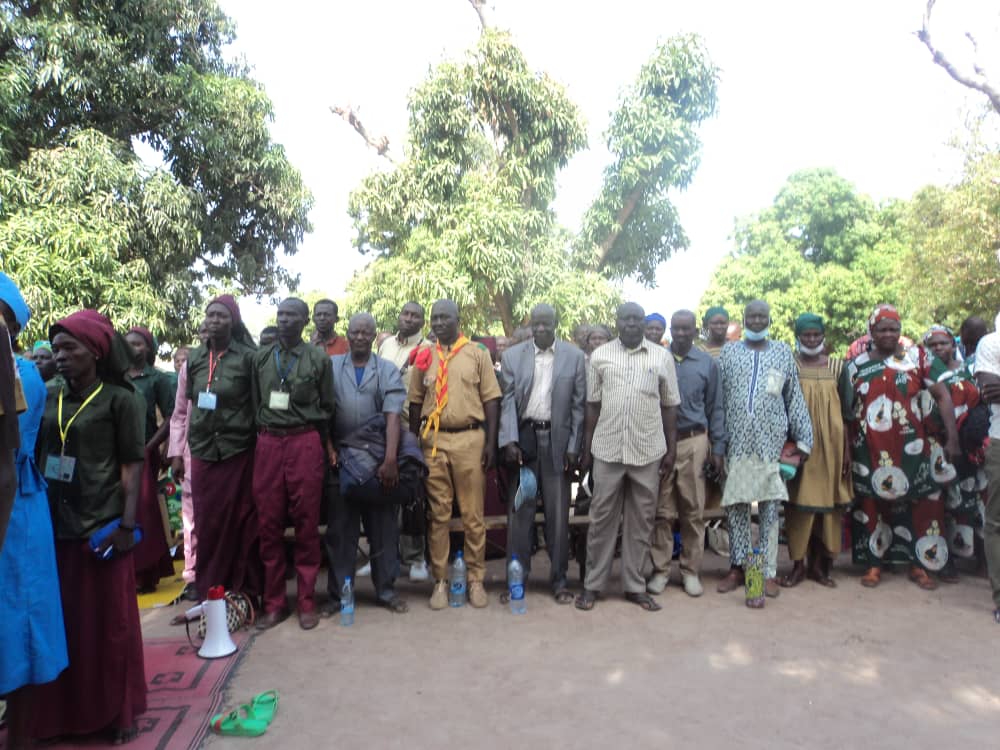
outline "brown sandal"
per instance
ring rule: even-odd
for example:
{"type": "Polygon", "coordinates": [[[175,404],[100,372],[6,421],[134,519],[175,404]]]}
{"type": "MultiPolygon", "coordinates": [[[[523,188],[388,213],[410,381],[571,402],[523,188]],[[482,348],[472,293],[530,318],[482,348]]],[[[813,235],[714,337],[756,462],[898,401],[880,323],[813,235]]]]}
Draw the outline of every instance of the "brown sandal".
{"type": "Polygon", "coordinates": [[[924,569],[914,566],[911,567],[908,575],[909,579],[915,583],[923,590],[928,591],[932,591],[938,589],[938,583],[930,577],[924,569]]]}
{"type": "Polygon", "coordinates": [[[867,570],[865,574],[860,580],[862,586],[869,588],[875,588],[881,583],[881,569],[878,567],[872,567],[867,570]]]}

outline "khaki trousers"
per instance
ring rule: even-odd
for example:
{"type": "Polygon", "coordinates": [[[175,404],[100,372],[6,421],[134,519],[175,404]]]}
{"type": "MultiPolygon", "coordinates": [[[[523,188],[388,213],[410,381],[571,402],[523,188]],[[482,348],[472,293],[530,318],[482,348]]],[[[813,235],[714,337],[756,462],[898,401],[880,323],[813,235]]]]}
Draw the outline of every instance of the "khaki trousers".
{"type": "Polygon", "coordinates": [[[651,548],[652,574],[664,574],[669,578],[674,547],[673,522],[679,519],[682,547],[679,562],[682,575],[698,575],[704,552],[705,527],[704,512],[706,497],[706,481],[703,474],[703,467],[709,455],[710,445],[705,433],[678,441],[675,469],[661,482],[651,548]]]}
{"type": "Polygon", "coordinates": [[[785,507],[785,528],[789,558],[794,561],[802,561],[806,555],[810,537],[815,536],[821,543],[827,556],[835,559],[839,555],[842,544],[842,524],[843,508],[835,508],[825,513],[819,513],[798,509],[794,504],[788,503],[785,507]]]}
{"type": "Polygon", "coordinates": [[[994,605],[1000,609],[1000,440],[992,439],[986,451],[985,469],[988,479],[988,493],[985,511],[984,538],[984,546],[994,605]]]}
{"type": "Polygon", "coordinates": [[[644,593],[646,584],[642,569],[648,558],[660,482],[659,459],[646,465],[638,466],[606,462],[594,457],[593,462],[594,492],[590,508],[590,525],[588,531],[585,589],[598,592],[603,590],[612,569],[619,525],[622,524],[621,564],[623,589],[627,593],[644,593]]]}
{"type": "Polygon", "coordinates": [[[485,544],[486,534],[484,515],[485,473],[481,464],[485,435],[483,429],[472,429],[454,433],[438,432],[436,456],[432,457],[431,441],[429,435],[424,448],[424,456],[430,471],[426,481],[429,517],[429,546],[431,570],[435,580],[445,580],[448,576],[448,561],[450,549],[449,529],[453,499],[457,499],[464,528],[464,554],[469,581],[483,581],[485,571],[485,544]]]}

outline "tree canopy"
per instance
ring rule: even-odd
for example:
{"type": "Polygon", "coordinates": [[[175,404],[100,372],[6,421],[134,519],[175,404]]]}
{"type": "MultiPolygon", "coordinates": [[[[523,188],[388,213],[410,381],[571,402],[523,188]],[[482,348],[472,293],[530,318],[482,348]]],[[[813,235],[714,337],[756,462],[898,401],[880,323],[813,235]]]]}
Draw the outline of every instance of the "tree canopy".
{"type": "MultiPolygon", "coordinates": [[[[475,330],[512,333],[538,301],[548,301],[561,311],[564,333],[578,320],[607,320],[621,295],[615,281],[635,273],[649,283],[658,263],[687,244],[667,191],[687,186],[698,161],[697,125],[714,112],[717,72],[696,37],[678,37],[661,46],[623,98],[606,137],[616,161],[606,170],[604,186],[576,236],[558,223],[551,208],[558,171],[587,144],[582,118],[562,86],[546,75],[534,72],[507,32],[485,27],[477,45],[461,61],[440,63],[411,95],[405,159],[367,177],[350,197],[349,210],[355,224],[357,249],[374,258],[349,284],[346,310],[370,310],[383,325],[391,325],[404,302],[450,297],[461,305],[465,324],[475,330]]],[[[336,108],[381,155],[386,142],[372,138],[352,115],[336,108]]]]}
{"type": "Polygon", "coordinates": [[[900,221],[899,207],[893,204],[880,208],[831,169],[810,169],[791,175],[770,206],[753,216],[736,221],[733,251],[720,265],[702,299],[701,310],[721,303],[737,318],[746,303],[761,297],[772,306],[772,336],[791,342],[794,319],[804,311],[819,314],[826,320],[828,342],[839,351],[863,331],[868,312],[879,302],[899,302],[903,285],[899,270],[907,245],[907,234],[900,221]]]}
{"type": "Polygon", "coordinates": [[[232,25],[214,0],[135,0],[92,2],[0,0],[0,252],[4,269],[17,278],[40,321],[84,305],[100,308],[121,325],[141,319],[160,334],[188,340],[195,326],[189,311],[202,301],[204,288],[219,286],[259,295],[295,281],[278,264],[278,252],[294,253],[309,225],[310,195],[279,145],[272,142],[267,128],[272,115],[270,100],[244,67],[226,61],[222,51],[233,38],[232,25]],[[145,167],[135,153],[141,142],[163,161],[160,168],[145,167]]]}

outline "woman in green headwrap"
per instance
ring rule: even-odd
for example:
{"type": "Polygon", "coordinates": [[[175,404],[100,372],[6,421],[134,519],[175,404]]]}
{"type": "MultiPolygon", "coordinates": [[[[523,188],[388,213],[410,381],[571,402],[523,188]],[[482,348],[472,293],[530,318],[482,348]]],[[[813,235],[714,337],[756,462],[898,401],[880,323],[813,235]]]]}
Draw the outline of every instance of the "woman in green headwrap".
{"type": "Polygon", "coordinates": [[[785,523],[789,554],[794,568],[779,582],[786,587],[796,586],[807,577],[829,588],[836,585],[830,574],[833,562],[841,550],[842,514],[852,500],[850,481],[850,459],[845,421],[851,418],[850,408],[853,397],[842,359],[825,354],[825,324],[817,314],[805,313],[797,318],[794,328],[797,346],[795,357],[800,382],[812,423],[814,440],[813,451],[789,487],[789,502],[786,507],[785,523]]]}

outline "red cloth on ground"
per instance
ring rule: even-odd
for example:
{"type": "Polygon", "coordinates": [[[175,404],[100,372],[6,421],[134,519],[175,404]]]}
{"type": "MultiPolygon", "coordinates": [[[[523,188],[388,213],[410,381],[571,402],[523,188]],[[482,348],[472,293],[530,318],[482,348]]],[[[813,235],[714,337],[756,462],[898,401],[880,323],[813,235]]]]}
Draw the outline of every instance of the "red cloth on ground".
{"type": "Polygon", "coordinates": [[[34,701],[41,708],[34,719],[33,735],[39,739],[65,735],[82,735],[109,729],[126,729],[135,725],[137,716],[146,711],[146,686],[141,628],[136,597],[132,555],[127,553],[106,561],[98,558],[84,541],[56,541],[56,554],[70,666],[54,681],[35,688],[34,701]]]}
{"type": "Polygon", "coordinates": [[[258,527],[253,490],[254,451],[249,449],[226,460],[216,462],[204,461],[192,455],[191,462],[192,495],[194,507],[194,527],[197,531],[199,547],[195,565],[195,578],[199,599],[206,600],[209,587],[219,585],[254,596],[262,594],[262,573],[258,543],[258,527]]]}
{"type": "Polygon", "coordinates": [[[260,554],[264,569],[264,586],[263,609],[267,613],[280,611],[287,606],[285,577],[286,563],[283,538],[286,518],[290,518],[295,531],[294,556],[297,579],[297,605],[299,612],[310,612],[315,609],[314,594],[321,557],[318,527],[326,458],[318,432],[311,431],[301,434],[281,437],[266,433],[258,435],[254,459],[253,494],[256,505],[260,538],[260,554]]]}

